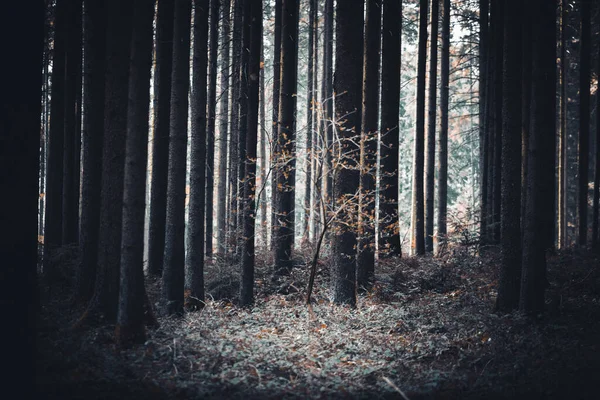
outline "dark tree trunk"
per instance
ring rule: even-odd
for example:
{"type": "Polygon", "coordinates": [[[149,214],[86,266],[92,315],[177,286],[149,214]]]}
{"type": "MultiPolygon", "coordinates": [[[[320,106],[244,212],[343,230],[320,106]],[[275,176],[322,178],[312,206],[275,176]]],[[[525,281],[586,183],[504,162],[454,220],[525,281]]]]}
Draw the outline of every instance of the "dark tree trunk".
{"type": "Polygon", "coordinates": [[[79,246],[81,257],[81,262],[77,272],[75,295],[80,301],[85,302],[92,298],[97,269],[100,216],[102,149],[104,125],[104,91],[106,36],[106,13],[105,9],[106,1],[86,0],[85,5],[85,24],[84,50],[85,54],[84,77],[85,92],[83,102],[85,116],[83,130],[83,168],[80,233],[79,246]]]}
{"type": "Polygon", "coordinates": [[[243,42],[248,44],[247,48],[249,53],[247,69],[247,91],[248,96],[247,107],[247,119],[245,172],[243,200],[243,247],[241,261],[241,281],[240,302],[241,306],[250,306],[254,300],[253,292],[254,280],[255,240],[255,205],[256,183],[256,170],[258,127],[259,83],[262,37],[262,2],[246,0],[245,5],[246,12],[244,18],[245,33],[249,35],[248,39],[243,42]]]}
{"type": "Polygon", "coordinates": [[[440,255],[445,252],[447,241],[447,209],[448,177],[448,152],[449,86],[450,50],[450,19],[451,7],[450,0],[443,0],[442,13],[442,35],[440,91],[440,130],[438,140],[438,188],[437,195],[438,199],[437,216],[437,231],[436,240],[437,254],[440,255]]]}
{"type": "Polygon", "coordinates": [[[46,182],[47,188],[45,197],[46,201],[44,243],[44,274],[50,278],[54,277],[56,272],[52,264],[52,252],[62,245],[62,208],[64,133],[65,99],[65,75],[66,69],[65,62],[67,39],[67,27],[69,4],[68,0],[57,0],[55,7],[53,64],[52,73],[52,92],[50,124],[50,130],[48,140],[48,148],[46,182]]]}
{"type": "Polygon", "coordinates": [[[510,312],[518,307],[521,272],[521,230],[520,223],[521,161],[521,145],[522,123],[521,113],[522,77],[521,67],[522,51],[522,25],[521,16],[522,10],[521,3],[517,0],[506,0],[504,25],[503,80],[502,148],[501,146],[502,163],[501,186],[502,190],[501,245],[502,254],[500,279],[496,304],[496,309],[503,312],[510,312]]]}
{"type": "Polygon", "coordinates": [[[429,74],[428,101],[428,122],[426,138],[425,181],[425,252],[433,252],[434,216],[435,165],[435,149],[437,114],[437,60],[438,50],[439,0],[431,0],[430,33],[429,74]]]}
{"type": "Polygon", "coordinates": [[[144,310],[146,295],[144,283],[143,258],[144,252],[144,232],[147,166],[148,120],[150,98],[149,87],[151,77],[154,3],[146,0],[135,0],[129,71],[129,106],[127,110],[127,130],[125,160],[123,202],[123,214],[118,315],[116,329],[116,338],[119,345],[125,347],[145,341],[144,310]]]}
{"type": "Polygon", "coordinates": [[[0,255],[2,262],[2,277],[0,281],[0,308],[3,318],[7,318],[3,338],[9,341],[11,347],[3,352],[4,359],[11,364],[3,373],[4,390],[14,391],[26,398],[35,398],[37,393],[36,386],[36,338],[39,310],[39,303],[36,272],[37,264],[37,214],[39,159],[42,74],[42,60],[44,37],[44,0],[23,2],[9,2],[3,5],[4,22],[0,28],[0,32],[5,41],[2,48],[6,55],[1,77],[2,98],[0,102],[0,120],[2,143],[0,147],[0,186],[4,195],[0,201],[0,218],[2,225],[0,236],[0,255]]]}
{"type": "Polygon", "coordinates": [[[257,196],[259,196],[261,214],[260,217],[260,232],[262,243],[267,248],[267,236],[268,232],[266,187],[268,172],[267,173],[268,162],[267,145],[266,106],[265,84],[264,51],[264,44],[261,42],[261,65],[264,66],[260,68],[259,97],[259,121],[260,137],[259,141],[261,162],[260,169],[260,186],[257,186],[257,196]]]}
{"type": "Polygon", "coordinates": [[[375,186],[377,170],[377,141],[379,106],[379,88],[381,36],[381,21],[382,5],[380,0],[367,0],[367,5],[363,51],[364,56],[363,63],[361,136],[360,163],[360,182],[359,225],[360,233],[357,257],[356,279],[359,290],[370,289],[374,278],[375,252],[375,186]]]}
{"type": "Polygon", "coordinates": [[[521,115],[522,119],[521,152],[521,234],[523,234],[523,225],[526,208],[528,157],[528,151],[530,131],[531,117],[530,109],[531,103],[532,76],[531,74],[532,60],[531,53],[532,49],[531,45],[532,31],[530,22],[532,9],[525,5],[522,9],[523,16],[521,16],[522,28],[522,56],[521,60],[522,68],[522,83],[521,100],[522,110],[521,115]]]}
{"type": "Polygon", "coordinates": [[[580,94],[579,105],[580,114],[579,117],[579,155],[578,172],[579,180],[578,225],[579,231],[578,244],[584,248],[587,244],[588,220],[587,216],[588,210],[589,158],[590,102],[590,73],[591,51],[591,43],[590,2],[581,0],[581,19],[580,60],[579,92],[580,94]]]}
{"type": "Polygon", "coordinates": [[[125,141],[127,128],[129,65],[131,38],[131,23],[133,12],[133,1],[108,0],[107,5],[108,20],[107,31],[103,146],[102,161],[100,224],[98,250],[98,268],[94,295],[84,317],[96,318],[97,314],[102,314],[110,321],[116,320],[118,304],[121,251],[121,235],[124,179],[125,141]]]}
{"type": "Polygon", "coordinates": [[[382,244],[379,248],[380,256],[387,255],[401,255],[401,244],[399,228],[398,207],[398,180],[400,84],[401,52],[402,0],[388,0],[383,2],[383,27],[382,50],[381,85],[381,129],[380,138],[379,205],[381,214],[378,224],[380,233],[382,237],[382,244]]]}
{"type": "Polygon", "coordinates": [[[555,119],[547,116],[555,116],[556,74],[556,12],[554,3],[541,0],[537,0],[531,6],[531,10],[538,10],[533,16],[532,35],[532,82],[531,127],[528,156],[527,206],[524,218],[523,255],[522,262],[523,268],[521,282],[519,310],[528,313],[536,313],[544,310],[544,291],[546,284],[546,265],[545,254],[547,241],[542,232],[548,228],[548,222],[553,222],[553,212],[543,205],[553,195],[553,180],[555,172],[553,160],[546,152],[554,153],[555,140],[555,119]]]}
{"type": "Polygon", "coordinates": [[[156,66],[154,78],[154,119],[152,153],[152,166],[149,225],[148,260],[148,271],[150,275],[157,276],[162,275],[165,239],[169,145],[169,123],[173,45],[173,26],[174,0],[159,0],[157,11],[156,36],[155,48],[156,54],[156,66]]]}
{"type": "MultiPolygon", "coordinates": [[[[193,84],[191,94],[191,127],[189,193],[187,234],[186,287],[190,290],[188,300],[190,308],[202,307],[204,300],[204,275],[205,209],[211,208],[212,204],[207,202],[206,191],[206,184],[207,168],[206,161],[207,151],[211,151],[207,146],[207,92],[211,89],[207,87],[208,44],[209,36],[209,0],[195,0],[195,7],[193,31],[194,36],[192,78],[193,84]]],[[[211,12],[215,11],[213,1],[211,6],[211,12]]]]}
{"type": "Polygon", "coordinates": [[[184,248],[185,212],[186,161],[189,71],[190,26],[191,10],[191,3],[187,1],[176,1],[174,15],[173,52],[170,122],[169,131],[169,154],[167,206],[165,244],[163,272],[163,304],[166,314],[172,315],[182,313],[184,300],[184,276],[185,252],[184,248]]]}
{"type": "Polygon", "coordinates": [[[206,256],[211,258],[213,250],[213,206],[214,174],[215,131],[217,102],[216,97],[217,73],[217,66],[219,30],[218,31],[220,0],[211,0],[210,8],[209,61],[208,95],[206,145],[207,150],[206,153],[206,256]]]}
{"type": "Polygon", "coordinates": [[[502,118],[503,96],[502,92],[503,88],[503,71],[504,25],[504,4],[505,0],[499,0],[493,3],[493,14],[497,19],[495,26],[495,33],[494,37],[496,42],[495,52],[494,85],[494,133],[492,169],[493,173],[492,200],[493,226],[492,237],[494,243],[500,243],[501,215],[501,197],[502,167],[501,163],[502,143],[502,118]]]}
{"type": "Polygon", "coordinates": [[[322,165],[322,149],[321,144],[322,126],[321,122],[322,112],[322,103],[319,94],[320,90],[318,77],[319,69],[319,20],[318,16],[319,2],[317,2],[314,12],[316,16],[312,27],[314,39],[313,44],[313,61],[312,68],[314,72],[313,93],[315,102],[313,105],[313,118],[312,153],[312,179],[311,202],[312,212],[309,222],[310,231],[309,236],[313,241],[317,240],[318,221],[320,220],[321,210],[319,204],[322,193],[321,187],[322,165]]]}
{"type": "Polygon", "coordinates": [[[271,155],[272,177],[271,200],[271,249],[275,250],[277,234],[279,223],[277,213],[277,201],[278,192],[277,185],[279,172],[279,168],[277,164],[277,156],[279,153],[277,137],[278,132],[280,87],[281,79],[280,59],[281,57],[281,40],[282,18],[282,0],[275,0],[274,42],[273,57],[273,63],[272,118],[272,134],[271,155]]]}
{"type": "Polygon", "coordinates": [[[487,227],[487,188],[489,177],[487,166],[487,160],[488,156],[487,151],[488,133],[486,128],[488,116],[487,110],[488,110],[487,104],[489,100],[488,89],[489,28],[488,20],[489,0],[479,0],[479,10],[480,14],[479,23],[479,92],[479,133],[480,155],[480,162],[479,167],[481,179],[480,184],[480,236],[482,244],[486,237],[487,227]]]}
{"type": "Polygon", "coordinates": [[[77,122],[80,105],[77,101],[78,97],[78,92],[81,93],[81,83],[79,79],[81,68],[81,30],[82,0],[71,0],[68,5],[66,58],[65,69],[65,91],[64,104],[65,108],[64,121],[63,170],[62,211],[62,238],[63,244],[70,244],[77,243],[78,239],[79,211],[78,207],[79,187],[79,169],[75,159],[79,160],[79,147],[77,143],[80,139],[78,132],[77,122]]]}
{"type": "Polygon", "coordinates": [[[558,249],[564,249],[568,246],[567,241],[567,173],[567,127],[566,123],[567,119],[567,108],[568,100],[566,95],[568,62],[566,55],[566,38],[567,0],[560,0],[560,57],[559,80],[560,101],[559,108],[559,143],[558,180],[558,219],[557,223],[558,235],[558,249]]]}
{"type": "Polygon", "coordinates": [[[364,2],[359,0],[336,2],[336,46],[334,90],[336,94],[335,103],[336,121],[338,125],[339,140],[336,144],[336,153],[342,154],[345,159],[337,161],[334,173],[334,198],[337,207],[342,207],[336,210],[337,216],[334,222],[332,237],[332,254],[333,258],[331,275],[334,303],[356,306],[356,250],[357,240],[353,225],[356,221],[357,207],[356,197],[359,187],[359,172],[358,167],[360,151],[357,138],[360,134],[361,121],[363,62],[363,47],[357,44],[363,43],[363,29],[364,21],[363,12],[364,2]]]}
{"type": "Polygon", "coordinates": [[[294,243],[295,217],[296,138],[296,104],[297,84],[299,0],[283,0],[282,9],[281,56],[281,73],[278,134],[276,139],[278,152],[277,156],[279,172],[277,176],[277,192],[276,217],[279,221],[275,234],[275,270],[282,271],[291,267],[294,243]]]}
{"type": "MultiPolygon", "coordinates": [[[[596,95],[595,95],[597,103],[596,110],[596,150],[595,171],[594,188],[593,211],[593,240],[592,240],[594,248],[597,249],[599,245],[599,224],[598,217],[599,219],[600,193],[600,92],[596,91],[596,95]]],[[[600,52],[598,56],[597,73],[596,77],[600,77],[600,52]]],[[[600,7],[596,8],[600,11],[600,7]]]]}
{"type": "Polygon", "coordinates": [[[425,126],[425,92],[426,70],[427,28],[428,0],[420,0],[419,5],[419,34],[418,67],[416,102],[416,119],[413,172],[412,210],[411,227],[411,249],[413,254],[420,255],[425,254],[424,231],[424,150],[425,126]]]}
{"type": "Polygon", "coordinates": [[[217,186],[218,199],[217,204],[217,246],[219,254],[226,254],[227,222],[227,203],[225,200],[227,196],[227,154],[229,106],[230,105],[229,86],[229,82],[231,70],[230,63],[230,1],[226,0],[222,2],[222,10],[221,49],[222,53],[221,58],[221,64],[220,85],[221,89],[220,110],[219,147],[219,161],[218,170],[219,180],[217,186]]]}
{"type": "Polygon", "coordinates": [[[327,207],[331,207],[333,200],[333,170],[331,148],[332,150],[334,128],[333,101],[334,94],[333,89],[333,67],[334,17],[334,11],[333,0],[325,0],[325,22],[324,26],[325,32],[323,76],[323,82],[324,94],[322,97],[322,103],[324,108],[325,124],[324,134],[326,147],[325,150],[325,167],[324,191],[324,196],[327,207]]]}

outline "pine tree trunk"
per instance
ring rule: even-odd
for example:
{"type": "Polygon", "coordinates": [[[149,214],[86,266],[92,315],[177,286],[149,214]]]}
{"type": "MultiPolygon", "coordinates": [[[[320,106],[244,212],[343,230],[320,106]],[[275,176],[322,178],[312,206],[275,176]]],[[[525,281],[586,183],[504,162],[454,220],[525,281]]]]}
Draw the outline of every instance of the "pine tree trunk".
{"type": "Polygon", "coordinates": [[[560,5],[560,67],[559,71],[560,75],[559,81],[560,93],[560,106],[559,118],[560,128],[559,145],[558,182],[559,186],[558,193],[558,248],[563,249],[568,248],[567,231],[568,222],[567,217],[567,195],[568,191],[567,178],[568,169],[567,160],[568,135],[567,130],[567,106],[568,102],[567,93],[567,81],[568,61],[566,55],[566,50],[567,40],[566,36],[567,18],[567,0],[561,0],[560,5]]]}
{"type": "MultiPolygon", "coordinates": [[[[596,151],[595,170],[594,189],[593,212],[593,238],[592,242],[595,249],[598,249],[599,243],[599,224],[598,217],[599,219],[600,195],[600,92],[597,90],[595,95],[597,103],[596,112],[596,151]]],[[[600,77],[600,57],[599,55],[597,67],[597,77],[600,77]]],[[[599,6],[596,10],[600,10],[599,6]]]]}
{"type": "Polygon", "coordinates": [[[448,165],[448,152],[449,86],[450,50],[450,19],[451,7],[450,0],[443,0],[442,13],[442,35],[440,91],[440,130],[438,140],[438,188],[437,195],[438,199],[437,216],[436,252],[439,257],[445,252],[447,243],[447,221],[448,165]]]}
{"type": "Polygon", "coordinates": [[[116,330],[117,343],[122,347],[144,342],[146,337],[144,326],[145,319],[144,310],[146,296],[144,282],[143,259],[147,163],[148,119],[150,101],[149,86],[151,77],[154,3],[146,0],[136,0],[133,18],[133,28],[129,69],[129,93],[130,105],[127,111],[127,130],[125,160],[123,203],[123,217],[121,251],[119,302],[116,330]]]}
{"type": "Polygon", "coordinates": [[[171,94],[171,81],[173,46],[174,0],[158,0],[155,47],[156,55],[156,68],[154,78],[154,119],[152,153],[152,169],[150,201],[148,256],[148,273],[153,276],[160,276],[162,272],[164,256],[166,220],[169,144],[169,121],[171,94]]]}
{"type": "Polygon", "coordinates": [[[522,132],[521,139],[522,139],[521,152],[521,234],[523,234],[523,217],[526,211],[526,207],[528,159],[527,155],[529,142],[531,117],[530,109],[531,103],[532,76],[531,74],[532,60],[531,53],[532,49],[531,44],[532,34],[532,30],[530,22],[532,10],[528,7],[523,7],[523,13],[521,20],[523,24],[522,29],[522,90],[521,94],[522,98],[522,132]]]}
{"type": "Polygon", "coordinates": [[[494,84],[495,88],[494,93],[494,124],[493,163],[492,172],[493,176],[492,197],[493,228],[492,233],[493,243],[500,243],[501,215],[501,198],[502,164],[501,166],[502,132],[503,82],[502,78],[503,64],[504,33],[503,29],[504,23],[504,4],[505,0],[499,0],[491,4],[497,9],[492,14],[498,19],[494,26],[496,31],[495,34],[496,46],[494,49],[495,53],[494,84]]]}
{"type": "MultiPolygon", "coordinates": [[[[207,153],[212,151],[207,144],[207,117],[210,118],[210,113],[206,115],[207,103],[207,91],[210,92],[210,86],[207,90],[208,43],[209,39],[209,0],[195,0],[195,7],[193,31],[194,36],[192,77],[193,83],[191,95],[191,127],[189,195],[187,233],[188,233],[186,266],[186,288],[190,290],[188,299],[186,300],[191,308],[202,307],[204,300],[204,275],[205,209],[209,209],[213,205],[207,201],[206,185],[207,167],[206,163],[207,153]]],[[[213,0],[210,6],[212,12],[216,12],[213,0]]]]}
{"type": "Polygon", "coordinates": [[[380,257],[385,256],[401,255],[401,247],[398,212],[398,173],[399,151],[399,124],[400,86],[401,50],[402,6],[401,0],[388,0],[383,2],[383,26],[382,49],[381,86],[381,130],[380,137],[379,206],[381,215],[378,224],[380,234],[382,238],[379,250],[380,257]]]}
{"type": "Polygon", "coordinates": [[[229,81],[231,72],[230,61],[230,1],[226,0],[222,2],[222,10],[221,51],[222,49],[221,62],[220,87],[221,87],[220,112],[219,145],[219,159],[218,172],[219,180],[217,184],[217,194],[219,201],[217,201],[217,243],[218,253],[223,255],[226,254],[227,222],[227,203],[226,199],[227,195],[227,148],[228,138],[230,95],[229,81]]]}
{"type": "Polygon", "coordinates": [[[580,51],[580,62],[579,91],[580,95],[579,108],[580,112],[579,121],[579,161],[578,165],[579,187],[579,195],[578,212],[579,218],[578,225],[579,231],[578,244],[584,248],[587,244],[588,220],[587,216],[588,210],[589,158],[590,92],[591,34],[590,19],[590,6],[588,1],[581,1],[581,28],[580,51]]]}
{"type": "Polygon", "coordinates": [[[273,78],[272,103],[273,107],[272,112],[272,129],[271,159],[272,175],[271,200],[271,249],[274,251],[276,244],[275,242],[279,225],[277,213],[278,191],[277,186],[279,171],[279,167],[277,163],[277,158],[279,153],[277,135],[279,123],[279,107],[281,74],[281,39],[282,17],[282,0],[275,0],[274,42],[273,57],[273,78]]]}
{"type": "Polygon", "coordinates": [[[246,176],[244,180],[243,207],[243,238],[244,243],[242,254],[240,305],[245,306],[251,305],[254,301],[253,292],[254,281],[255,241],[255,206],[256,170],[258,126],[259,87],[262,35],[262,2],[245,0],[245,4],[244,31],[249,35],[248,40],[244,39],[244,43],[248,43],[248,76],[246,93],[248,93],[247,110],[246,154],[245,167],[246,176]]]}
{"type": "Polygon", "coordinates": [[[296,161],[296,101],[297,89],[299,0],[283,0],[282,7],[281,56],[281,75],[279,107],[279,122],[277,138],[278,159],[277,192],[276,216],[279,222],[276,230],[274,255],[275,269],[282,272],[290,268],[292,264],[292,256],[295,240],[295,205],[296,161]]]}
{"type": "Polygon", "coordinates": [[[81,218],[79,248],[81,256],[81,262],[77,271],[75,295],[80,301],[85,302],[89,300],[93,294],[98,258],[98,243],[99,237],[103,131],[104,127],[104,85],[105,67],[106,27],[105,1],[91,0],[86,0],[85,4],[84,71],[84,82],[85,90],[83,102],[85,116],[83,130],[83,170],[81,208],[81,218]]]}
{"type": "Polygon", "coordinates": [[[488,90],[487,92],[488,85],[489,31],[488,17],[489,5],[489,0],[479,0],[479,10],[480,14],[479,23],[479,103],[479,126],[480,162],[479,167],[481,179],[480,184],[480,238],[481,244],[485,241],[487,229],[487,186],[489,177],[487,166],[487,160],[488,156],[487,151],[488,134],[487,129],[488,109],[487,104],[489,100],[488,90]]]}
{"type": "Polygon", "coordinates": [[[312,160],[314,156],[312,146],[315,127],[314,120],[314,114],[316,101],[315,78],[314,60],[315,52],[314,44],[315,42],[315,25],[317,14],[317,5],[316,0],[309,0],[309,17],[308,32],[307,87],[306,109],[307,121],[306,150],[306,175],[305,182],[304,211],[303,242],[308,242],[310,239],[310,222],[313,211],[311,208],[311,199],[313,186],[312,173],[312,160]]]}
{"type": "Polygon", "coordinates": [[[361,122],[360,177],[359,218],[359,243],[357,255],[356,279],[359,290],[369,289],[372,284],[374,276],[375,254],[375,187],[377,168],[377,141],[379,105],[381,30],[381,19],[382,5],[380,0],[367,0],[367,6],[365,24],[365,34],[363,48],[362,112],[361,122]]]}
{"type": "Polygon", "coordinates": [[[522,76],[521,66],[522,52],[522,26],[521,15],[523,11],[519,0],[506,0],[504,24],[503,79],[502,148],[501,146],[502,164],[501,184],[502,190],[501,215],[501,249],[502,253],[500,279],[496,304],[496,309],[503,312],[510,312],[518,307],[521,272],[521,229],[520,225],[521,159],[521,150],[522,120],[521,116],[522,76]]]}
{"type": "Polygon", "coordinates": [[[216,97],[218,45],[219,33],[218,29],[219,23],[219,16],[220,0],[211,0],[210,8],[209,59],[208,96],[208,103],[206,147],[206,230],[206,256],[211,258],[213,250],[213,214],[214,166],[216,111],[217,103],[216,97]]]}
{"type": "Polygon", "coordinates": [[[259,202],[260,200],[260,219],[259,221],[261,240],[266,249],[268,241],[267,240],[268,232],[266,186],[268,171],[268,159],[269,157],[267,153],[266,112],[265,77],[264,58],[264,44],[261,39],[261,57],[260,61],[259,104],[260,153],[261,160],[260,169],[260,185],[257,184],[257,197],[260,194],[259,202]]]}
{"type": "Polygon", "coordinates": [[[185,212],[186,160],[189,73],[189,60],[191,4],[186,1],[176,1],[174,15],[173,53],[170,121],[169,132],[169,158],[166,227],[163,274],[163,298],[165,311],[168,315],[183,313],[184,299],[184,276],[185,252],[184,248],[185,212]]]}
{"type": "Polygon", "coordinates": [[[435,149],[437,114],[437,60],[439,13],[439,4],[440,0],[431,0],[430,33],[429,74],[428,101],[428,122],[426,138],[425,181],[425,252],[433,252],[434,232],[434,202],[435,180],[435,149]]]}
{"type": "Polygon", "coordinates": [[[314,241],[317,237],[318,222],[321,214],[319,205],[319,201],[322,192],[321,187],[322,164],[320,160],[322,153],[321,142],[322,128],[321,120],[322,114],[322,98],[319,97],[320,89],[318,77],[319,69],[319,21],[318,14],[319,4],[317,2],[314,12],[316,16],[312,28],[314,31],[313,54],[314,88],[313,87],[315,103],[313,105],[313,121],[312,150],[312,182],[312,192],[311,205],[312,213],[309,221],[310,229],[309,237],[314,241]]]}
{"type": "Polygon", "coordinates": [[[412,210],[411,227],[411,249],[413,254],[420,255],[425,254],[424,231],[424,152],[425,122],[425,90],[426,68],[427,28],[428,0],[420,0],[419,5],[419,34],[418,67],[416,102],[416,119],[413,172],[412,210]]]}
{"type": "Polygon", "coordinates": [[[333,86],[333,67],[334,17],[334,11],[333,0],[326,0],[325,7],[325,27],[324,73],[323,79],[324,95],[321,99],[325,109],[324,115],[326,128],[325,129],[326,146],[325,151],[325,165],[324,196],[326,204],[326,208],[331,208],[333,204],[333,171],[331,150],[332,150],[334,128],[333,99],[334,95],[333,86]]]}

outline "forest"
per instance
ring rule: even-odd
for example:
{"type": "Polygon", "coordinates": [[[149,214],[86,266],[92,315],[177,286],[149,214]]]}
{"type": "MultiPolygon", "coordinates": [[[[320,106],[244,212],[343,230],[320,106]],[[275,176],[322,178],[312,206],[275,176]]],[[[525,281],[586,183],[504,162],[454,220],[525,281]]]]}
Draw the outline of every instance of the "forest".
{"type": "Polygon", "coordinates": [[[9,369],[2,378],[24,398],[57,399],[326,398],[363,399],[597,399],[600,364],[600,1],[590,0],[59,0],[8,1],[0,30],[6,46],[0,105],[0,265],[0,294],[9,369]]]}

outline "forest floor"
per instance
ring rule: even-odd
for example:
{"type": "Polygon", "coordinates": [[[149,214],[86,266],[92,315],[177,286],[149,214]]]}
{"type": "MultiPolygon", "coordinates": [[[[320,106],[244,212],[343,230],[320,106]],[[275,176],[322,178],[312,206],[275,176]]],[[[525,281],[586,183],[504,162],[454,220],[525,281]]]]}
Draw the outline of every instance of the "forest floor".
{"type": "MultiPolygon", "coordinates": [[[[576,251],[562,252],[549,257],[547,312],[531,318],[516,313],[500,315],[493,313],[500,260],[493,250],[484,257],[474,257],[457,248],[452,255],[442,259],[414,258],[387,260],[378,267],[374,289],[360,296],[356,310],[330,304],[327,269],[320,263],[311,309],[304,305],[309,267],[296,267],[289,276],[272,278],[266,265],[257,268],[256,303],[250,311],[234,306],[238,286],[234,269],[218,262],[207,267],[208,301],[202,311],[188,312],[181,318],[159,317],[159,327],[148,330],[146,343],[128,350],[119,350],[114,342],[114,326],[108,324],[77,331],[69,329],[84,311],[68,303],[69,282],[51,296],[43,295],[43,307],[38,334],[37,388],[40,399],[148,399],[227,398],[238,399],[323,398],[484,399],[505,398],[552,399],[599,399],[600,395],[600,259],[592,253],[576,251]]],[[[160,282],[146,281],[151,301],[156,303],[160,290],[160,282]]]]}

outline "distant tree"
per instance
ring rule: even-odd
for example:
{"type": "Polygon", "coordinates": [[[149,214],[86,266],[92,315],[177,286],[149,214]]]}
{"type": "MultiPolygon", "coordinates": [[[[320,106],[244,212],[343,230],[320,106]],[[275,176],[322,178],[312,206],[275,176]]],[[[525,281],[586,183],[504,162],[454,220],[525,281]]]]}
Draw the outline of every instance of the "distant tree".
{"type": "Polygon", "coordinates": [[[206,224],[206,256],[211,258],[213,249],[213,208],[214,170],[215,164],[214,160],[215,144],[216,109],[217,105],[216,95],[217,77],[217,67],[219,32],[219,18],[220,0],[211,0],[210,7],[209,55],[208,97],[208,104],[206,145],[207,149],[206,156],[206,224]]]}
{"type": "Polygon", "coordinates": [[[428,94],[428,121],[426,137],[425,180],[425,252],[433,252],[434,232],[434,202],[435,180],[435,148],[437,117],[437,75],[438,37],[439,15],[439,6],[440,0],[431,0],[430,32],[429,57],[429,72],[428,77],[429,81],[428,94]]]}
{"type": "Polygon", "coordinates": [[[502,200],[501,243],[502,257],[500,279],[496,304],[496,309],[507,313],[518,307],[521,272],[521,228],[520,224],[521,160],[521,147],[522,121],[521,117],[522,75],[521,69],[522,43],[522,23],[521,19],[522,5],[518,0],[506,0],[504,24],[503,88],[502,141],[502,200]]]}
{"type": "Polygon", "coordinates": [[[87,302],[93,294],[98,258],[98,248],[100,217],[100,209],[102,158],[102,147],[104,124],[104,89],[106,38],[106,0],[85,0],[84,41],[84,84],[85,90],[83,102],[83,107],[85,115],[82,133],[83,137],[83,165],[79,249],[81,258],[76,277],[75,297],[83,302],[87,302]]]}
{"type": "Polygon", "coordinates": [[[440,130],[438,138],[438,185],[437,198],[438,196],[436,245],[438,255],[445,251],[447,238],[447,213],[448,191],[448,147],[449,93],[450,50],[450,21],[451,7],[450,0],[443,0],[442,11],[442,37],[440,83],[440,130]]]}
{"type": "MultiPolygon", "coordinates": [[[[204,288],[205,228],[205,210],[211,207],[206,198],[206,178],[207,174],[206,155],[212,150],[207,147],[207,132],[210,125],[207,126],[207,118],[211,115],[206,113],[207,105],[207,80],[208,51],[209,31],[209,0],[195,0],[195,6],[193,30],[194,39],[193,46],[192,86],[191,95],[191,130],[189,183],[190,185],[187,232],[188,233],[186,267],[186,288],[190,290],[187,301],[189,306],[194,308],[203,306],[204,298],[204,288]]],[[[215,11],[214,2],[210,4],[211,12],[215,11]]]]}
{"type": "Polygon", "coordinates": [[[169,119],[171,95],[171,79],[173,48],[173,26],[174,0],[158,0],[156,23],[156,37],[155,41],[156,63],[154,77],[154,104],[153,108],[154,118],[152,149],[152,170],[150,197],[149,234],[148,245],[148,271],[150,275],[158,276],[162,274],[165,241],[168,168],[169,144],[169,119]]]}
{"type": "Polygon", "coordinates": [[[579,143],[578,166],[579,187],[578,214],[579,219],[578,224],[579,235],[578,236],[578,244],[584,248],[587,244],[588,219],[587,216],[588,209],[589,161],[590,111],[590,74],[591,52],[591,15],[590,2],[586,0],[581,0],[581,31],[580,46],[579,107],[579,143]]]}
{"type": "Polygon", "coordinates": [[[125,159],[123,202],[123,214],[119,294],[119,301],[116,330],[117,343],[122,347],[145,342],[144,309],[146,296],[143,267],[145,210],[147,165],[148,119],[150,100],[150,82],[152,62],[152,52],[154,3],[146,0],[135,0],[133,18],[133,28],[129,69],[129,106],[127,110],[127,129],[125,159]]]}
{"type": "Polygon", "coordinates": [[[185,219],[185,195],[188,100],[191,3],[187,1],[176,1],[174,15],[173,53],[169,139],[169,159],[166,227],[163,273],[163,304],[166,314],[182,314],[184,302],[184,270],[185,258],[184,241],[185,219]]]}
{"type": "Polygon", "coordinates": [[[334,201],[338,208],[332,234],[332,277],[333,301],[338,304],[347,304],[353,307],[356,306],[356,218],[357,208],[353,199],[358,194],[359,184],[359,159],[360,149],[356,137],[360,135],[361,120],[363,47],[363,32],[364,18],[363,14],[364,2],[360,0],[336,2],[336,44],[334,90],[335,94],[335,114],[338,138],[335,150],[336,154],[343,154],[342,159],[336,160],[334,168],[334,201]]]}
{"type": "Polygon", "coordinates": [[[277,227],[275,231],[274,252],[275,269],[279,271],[291,268],[293,246],[294,248],[295,212],[296,143],[296,106],[298,67],[298,42],[299,0],[282,0],[281,62],[281,71],[279,97],[279,110],[277,139],[277,167],[280,171],[276,174],[277,182],[276,209],[277,227]]]}
{"type": "Polygon", "coordinates": [[[245,0],[245,8],[246,12],[244,17],[245,33],[249,34],[248,39],[243,42],[248,44],[248,70],[247,91],[248,95],[247,108],[247,119],[245,173],[243,199],[243,248],[242,252],[240,304],[246,306],[253,303],[254,270],[255,252],[255,234],[256,170],[257,148],[258,132],[259,82],[262,40],[262,2],[245,0]]]}
{"type": "Polygon", "coordinates": [[[379,206],[381,215],[378,222],[379,230],[382,240],[380,255],[401,255],[401,245],[398,214],[398,174],[399,150],[399,128],[400,84],[401,52],[402,0],[388,0],[383,2],[382,64],[381,69],[381,114],[379,154],[380,161],[379,180],[379,206]]]}
{"type": "Polygon", "coordinates": [[[334,13],[333,0],[325,0],[324,11],[324,40],[323,63],[323,72],[321,101],[323,109],[323,119],[324,125],[322,128],[324,139],[324,162],[325,166],[324,171],[325,178],[322,183],[324,187],[323,192],[326,204],[330,206],[333,199],[333,181],[331,149],[333,140],[334,125],[333,120],[333,69],[334,13]]]}
{"type": "Polygon", "coordinates": [[[531,129],[529,142],[528,163],[527,207],[524,217],[523,254],[522,263],[523,267],[521,283],[519,310],[528,313],[536,313],[544,310],[544,290],[546,286],[546,261],[545,256],[547,241],[542,232],[548,228],[546,220],[553,221],[553,210],[540,205],[548,201],[548,196],[553,193],[553,184],[555,169],[552,156],[544,153],[553,153],[555,134],[555,119],[547,116],[555,116],[556,74],[556,11],[554,3],[541,0],[536,0],[530,7],[537,12],[533,16],[532,33],[532,78],[531,129]]]}
{"type": "Polygon", "coordinates": [[[424,168],[425,102],[426,57],[427,41],[427,24],[428,0],[420,0],[419,5],[419,36],[418,67],[416,101],[416,120],[414,148],[412,204],[411,233],[411,249],[414,254],[421,255],[425,253],[424,234],[424,192],[423,188],[424,168]]]}
{"type": "Polygon", "coordinates": [[[375,199],[374,195],[377,170],[377,141],[379,105],[381,30],[381,21],[382,5],[380,0],[367,0],[363,52],[362,102],[360,164],[359,231],[360,232],[357,259],[357,274],[356,279],[358,288],[369,288],[374,278],[375,252],[375,199]]]}

